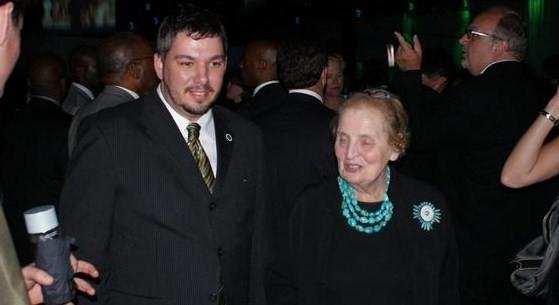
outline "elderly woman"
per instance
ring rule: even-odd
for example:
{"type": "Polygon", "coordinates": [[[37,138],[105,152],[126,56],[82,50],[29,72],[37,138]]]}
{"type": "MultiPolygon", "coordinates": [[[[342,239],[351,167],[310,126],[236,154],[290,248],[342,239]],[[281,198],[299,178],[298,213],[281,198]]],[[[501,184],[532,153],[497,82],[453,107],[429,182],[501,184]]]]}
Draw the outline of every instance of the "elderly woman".
{"type": "Polygon", "coordinates": [[[268,299],[271,304],[429,304],[458,304],[457,275],[457,257],[453,232],[443,198],[436,190],[421,182],[397,173],[388,164],[403,154],[408,143],[407,116],[398,98],[383,89],[353,94],[341,107],[334,129],[335,153],[338,163],[339,177],[306,189],[298,198],[291,218],[289,242],[270,275],[267,287],[268,299]]]}
{"type": "Polygon", "coordinates": [[[342,93],[344,86],[344,72],[346,64],[343,58],[340,54],[335,53],[328,55],[328,61],[326,83],[324,98],[324,105],[333,110],[337,111],[345,99],[342,93]]]}

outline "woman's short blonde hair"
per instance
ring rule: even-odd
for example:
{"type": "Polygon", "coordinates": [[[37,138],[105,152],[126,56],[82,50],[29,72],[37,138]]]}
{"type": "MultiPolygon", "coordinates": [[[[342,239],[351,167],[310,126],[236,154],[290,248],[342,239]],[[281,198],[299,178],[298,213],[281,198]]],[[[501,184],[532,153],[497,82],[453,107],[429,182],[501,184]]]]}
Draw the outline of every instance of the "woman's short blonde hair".
{"type": "Polygon", "coordinates": [[[340,108],[337,116],[334,121],[333,128],[334,137],[335,137],[339,119],[343,115],[346,110],[365,106],[365,108],[369,107],[377,109],[383,114],[386,123],[385,126],[388,137],[388,143],[402,156],[403,156],[409,144],[410,134],[408,128],[408,116],[398,96],[388,91],[381,89],[369,89],[364,91],[353,93],[340,108]]]}
{"type": "Polygon", "coordinates": [[[332,53],[328,55],[328,61],[329,65],[331,62],[338,62],[341,71],[344,71],[346,67],[346,64],[344,59],[342,55],[337,53],[332,53]]]}

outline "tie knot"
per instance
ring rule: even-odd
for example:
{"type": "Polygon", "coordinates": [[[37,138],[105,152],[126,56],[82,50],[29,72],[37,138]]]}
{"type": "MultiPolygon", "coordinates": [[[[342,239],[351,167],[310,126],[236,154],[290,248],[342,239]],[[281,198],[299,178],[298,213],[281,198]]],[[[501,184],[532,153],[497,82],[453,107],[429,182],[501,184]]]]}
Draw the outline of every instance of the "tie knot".
{"type": "Polygon", "coordinates": [[[187,125],[188,137],[188,142],[192,142],[198,140],[199,136],[200,128],[201,128],[199,124],[195,123],[191,123],[187,125]]]}

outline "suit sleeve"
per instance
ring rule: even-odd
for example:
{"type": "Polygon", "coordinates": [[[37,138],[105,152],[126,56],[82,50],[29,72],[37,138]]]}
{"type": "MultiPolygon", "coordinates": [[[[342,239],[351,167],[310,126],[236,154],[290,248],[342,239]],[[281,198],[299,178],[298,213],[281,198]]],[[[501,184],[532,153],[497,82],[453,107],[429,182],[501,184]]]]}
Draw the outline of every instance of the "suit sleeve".
{"type": "MultiPolygon", "coordinates": [[[[106,281],[110,276],[107,254],[109,244],[116,187],[116,176],[115,167],[106,138],[93,118],[84,121],[80,129],[83,136],[70,163],[65,184],[62,191],[60,202],[60,215],[62,226],[67,235],[75,238],[77,249],[74,254],[80,259],[88,261],[94,264],[100,272],[99,284],[95,285],[97,302],[94,304],[105,304],[107,296],[105,285],[106,281]]],[[[80,304],[88,304],[88,299],[80,299],[80,304]]]]}

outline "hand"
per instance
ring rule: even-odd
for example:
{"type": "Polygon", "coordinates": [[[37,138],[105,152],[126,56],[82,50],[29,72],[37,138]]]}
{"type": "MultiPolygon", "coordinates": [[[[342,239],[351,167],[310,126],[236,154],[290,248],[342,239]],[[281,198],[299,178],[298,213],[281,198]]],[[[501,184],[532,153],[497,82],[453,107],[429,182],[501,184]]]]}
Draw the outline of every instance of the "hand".
{"type": "MultiPolygon", "coordinates": [[[[47,286],[52,284],[53,278],[44,271],[38,268],[33,263],[22,268],[22,272],[29,299],[32,304],[39,304],[43,302],[43,297],[41,289],[41,286],[47,286]]],[[[71,254],[70,259],[72,268],[75,273],[81,273],[93,278],[97,278],[99,274],[95,267],[86,261],[78,260],[71,254]]],[[[95,295],[95,290],[89,283],[82,279],[78,278],[74,278],[75,286],[77,290],[89,295],[95,295]]]]}
{"type": "Polygon", "coordinates": [[[22,268],[22,273],[30,302],[33,304],[39,304],[43,302],[43,297],[41,289],[41,286],[47,286],[52,284],[53,278],[48,274],[42,270],[35,267],[33,263],[22,268]]]}
{"type": "Polygon", "coordinates": [[[415,34],[413,37],[413,46],[405,40],[405,38],[398,32],[394,32],[395,35],[399,43],[399,46],[396,52],[395,57],[395,61],[399,68],[403,71],[420,70],[421,66],[422,56],[422,47],[418,37],[415,34]]]}

